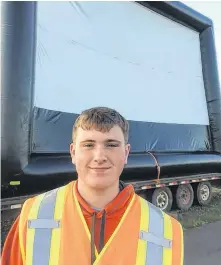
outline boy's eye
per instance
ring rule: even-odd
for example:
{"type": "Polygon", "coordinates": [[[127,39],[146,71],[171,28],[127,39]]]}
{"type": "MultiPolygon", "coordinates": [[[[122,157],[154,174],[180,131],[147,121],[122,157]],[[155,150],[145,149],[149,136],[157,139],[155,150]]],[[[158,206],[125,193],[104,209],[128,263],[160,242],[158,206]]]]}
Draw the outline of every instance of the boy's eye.
{"type": "MultiPolygon", "coordinates": [[[[110,148],[114,148],[119,146],[119,144],[117,143],[106,143],[105,146],[110,148]]],[[[84,143],[83,146],[85,148],[90,148],[94,147],[95,144],[93,143],[84,143]]]]}
{"type": "Polygon", "coordinates": [[[89,143],[85,144],[84,143],[83,147],[87,147],[88,148],[93,147],[93,144],[89,143]]]}
{"type": "Polygon", "coordinates": [[[108,143],[107,146],[110,147],[118,147],[120,145],[116,143],[108,143]]]}

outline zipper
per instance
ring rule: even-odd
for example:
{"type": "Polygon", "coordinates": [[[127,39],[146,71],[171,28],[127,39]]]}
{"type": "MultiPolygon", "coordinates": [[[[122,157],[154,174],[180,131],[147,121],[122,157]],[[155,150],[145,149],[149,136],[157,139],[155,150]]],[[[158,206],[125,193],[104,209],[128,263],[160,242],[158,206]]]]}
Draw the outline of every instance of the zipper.
{"type": "MultiPolygon", "coordinates": [[[[96,216],[96,212],[94,212],[92,216],[91,234],[91,265],[93,265],[96,259],[95,250],[95,228],[96,216]]],[[[99,243],[99,253],[101,252],[104,246],[105,227],[106,217],[106,211],[104,210],[102,215],[101,222],[100,236],[99,243]]]]}
{"type": "Polygon", "coordinates": [[[96,212],[94,212],[92,216],[92,220],[91,231],[91,265],[93,265],[96,259],[95,250],[95,241],[94,243],[95,239],[94,241],[95,235],[95,226],[96,212]]]}

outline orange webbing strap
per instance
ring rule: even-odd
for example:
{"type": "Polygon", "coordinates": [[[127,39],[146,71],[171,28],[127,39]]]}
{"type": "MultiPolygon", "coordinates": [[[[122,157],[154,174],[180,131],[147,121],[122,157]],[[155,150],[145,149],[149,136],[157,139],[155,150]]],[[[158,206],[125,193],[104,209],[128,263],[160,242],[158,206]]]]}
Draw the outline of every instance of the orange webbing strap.
{"type": "Polygon", "coordinates": [[[146,152],[152,156],[155,162],[157,170],[157,179],[155,180],[157,183],[158,185],[160,182],[160,172],[161,174],[160,166],[156,158],[151,152],[146,152]]]}

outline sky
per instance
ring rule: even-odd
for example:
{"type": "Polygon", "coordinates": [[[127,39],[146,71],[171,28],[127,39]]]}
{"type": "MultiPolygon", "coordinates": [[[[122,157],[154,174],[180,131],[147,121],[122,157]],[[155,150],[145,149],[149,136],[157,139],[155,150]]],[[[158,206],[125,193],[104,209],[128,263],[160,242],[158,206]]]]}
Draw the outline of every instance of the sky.
{"type": "Polygon", "coordinates": [[[221,15],[220,17],[221,11],[221,2],[215,1],[204,1],[206,2],[198,1],[181,1],[185,4],[189,6],[200,13],[208,17],[212,20],[214,24],[215,36],[215,41],[217,56],[218,69],[219,73],[220,87],[220,92],[221,90],[221,15]]]}

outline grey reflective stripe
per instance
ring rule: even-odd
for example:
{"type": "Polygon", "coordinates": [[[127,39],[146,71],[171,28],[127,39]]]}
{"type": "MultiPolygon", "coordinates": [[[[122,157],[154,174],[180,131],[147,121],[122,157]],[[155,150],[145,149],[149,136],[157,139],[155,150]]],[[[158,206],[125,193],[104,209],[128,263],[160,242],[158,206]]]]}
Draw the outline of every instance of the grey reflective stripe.
{"type": "MultiPolygon", "coordinates": [[[[52,228],[48,228],[44,229],[40,228],[36,228],[35,231],[34,243],[33,248],[33,265],[49,265],[50,254],[51,240],[52,232],[52,228]]],[[[55,190],[47,192],[44,197],[40,205],[38,215],[38,219],[48,219],[49,222],[54,220],[54,213],[56,200],[57,192],[58,189],[55,189],[55,190]]],[[[40,225],[40,223],[37,224],[40,225]]]]}
{"type": "MultiPolygon", "coordinates": [[[[148,228],[149,233],[159,238],[164,238],[164,220],[162,212],[158,208],[147,202],[149,206],[149,230],[148,228]]],[[[163,259],[163,247],[154,243],[150,242],[147,243],[146,260],[146,265],[162,265],[163,259]]]]}
{"type": "Polygon", "coordinates": [[[140,231],[140,239],[159,245],[165,248],[171,248],[172,246],[172,241],[168,239],[163,238],[159,238],[152,234],[148,232],[144,231],[140,231]]]}
{"type": "Polygon", "coordinates": [[[28,223],[28,228],[33,228],[46,229],[59,228],[60,226],[60,221],[47,219],[38,219],[34,220],[29,220],[28,223]]]}

